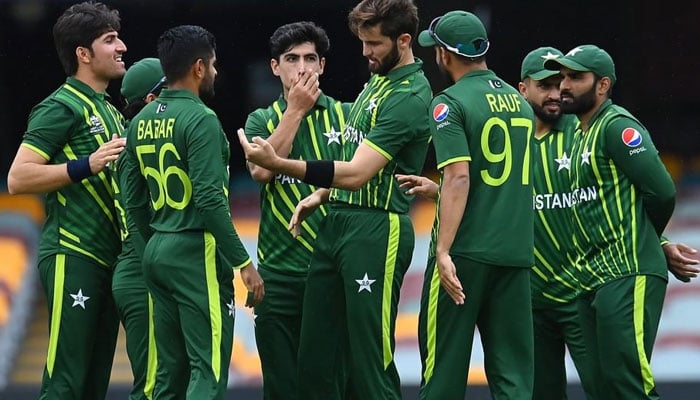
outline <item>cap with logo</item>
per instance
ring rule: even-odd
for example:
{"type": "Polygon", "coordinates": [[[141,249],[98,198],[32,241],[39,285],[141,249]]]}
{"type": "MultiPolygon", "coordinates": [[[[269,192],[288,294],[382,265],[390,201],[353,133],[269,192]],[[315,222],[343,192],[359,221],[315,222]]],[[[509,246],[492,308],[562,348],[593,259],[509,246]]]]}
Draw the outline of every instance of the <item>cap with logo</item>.
{"type": "Polygon", "coordinates": [[[544,68],[544,63],[549,60],[556,59],[563,56],[563,53],[558,49],[551,47],[540,47],[527,54],[522,63],[521,68],[521,80],[528,78],[539,81],[558,74],[558,70],[552,70],[544,68]]]}
{"type": "Polygon", "coordinates": [[[472,13],[460,10],[454,10],[434,19],[426,30],[422,31],[418,37],[418,41],[421,47],[441,46],[454,53],[470,58],[480,57],[486,54],[490,44],[488,40],[486,30],[480,19],[472,13]]]}
{"type": "Polygon", "coordinates": [[[129,104],[139,99],[145,98],[150,93],[155,93],[165,85],[166,81],[159,59],[155,58],[144,58],[131,65],[128,69],[122,80],[121,93],[129,104]]]}
{"type": "Polygon", "coordinates": [[[589,44],[585,45],[579,45],[572,49],[562,57],[545,61],[544,67],[551,70],[558,70],[563,66],[572,70],[582,72],[592,72],[601,77],[607,77],[611,80],[611,84],[615,83],[616,79],[614,62],[609,54],[604,50],[594,45],[589,44]]]}

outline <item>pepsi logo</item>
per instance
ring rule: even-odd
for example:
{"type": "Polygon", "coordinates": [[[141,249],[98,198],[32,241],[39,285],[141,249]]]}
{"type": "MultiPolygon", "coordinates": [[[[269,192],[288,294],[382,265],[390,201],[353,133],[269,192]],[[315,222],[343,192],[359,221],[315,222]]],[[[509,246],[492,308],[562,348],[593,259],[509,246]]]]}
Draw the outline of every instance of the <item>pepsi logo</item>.
{"type": "Polygon", "coordinates": [[[436,122],[440,122],[444,121],[447,117],[449,113],[449,108],[446,104],[442,103],[436,105],[433,111],[433,117],[436,122]]]}
{"type": "Polygon", "coordinates": [[[623,130],[622,135],[622,141],[629,147],[635,147],[639,146],[642,142],[642,136],[639,131],[635,129],[630,127],[623,130]]]}

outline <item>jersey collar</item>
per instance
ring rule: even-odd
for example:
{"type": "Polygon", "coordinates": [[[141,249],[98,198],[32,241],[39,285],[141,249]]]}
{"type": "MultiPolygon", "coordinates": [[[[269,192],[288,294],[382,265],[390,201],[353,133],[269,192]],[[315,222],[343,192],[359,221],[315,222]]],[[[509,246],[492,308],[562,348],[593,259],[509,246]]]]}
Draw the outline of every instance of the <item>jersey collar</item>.
{"type": "Polygon", "coordinates": [[[589,127],[593,125],[596,120],[602,115],[603,115],[604,111],[612,105],[612,100],[608,98],[605,102],[602,103],[598,109],[591,117],[588,123],[589,127]]]}
{"type": "Polygon", "coordinates": [[[200,98],[190,91],[185,89],[173,89],[163,88],[159,97],[168,98],[185,98],[190,99],[198,103],[204,104],[200,98]]]}
{"type": "Polygon", "coordinates": [[[102,101],[106,98],[111,99],[108,93],[99,93],[94,91],[90,86],[78,79],[72,76],[68,76],[65,83],[77,89],[84,94],[92,98],[96,98],[102,101]]]}
{"type": "Polygon", "coordinates": [[[400,67],[392,70],[385,77],[391,81],[397,81],[408,75],[412,74],[422,69],[423,64],[422,60],[418,58],[414,58],[414,62],[400,67]]]}

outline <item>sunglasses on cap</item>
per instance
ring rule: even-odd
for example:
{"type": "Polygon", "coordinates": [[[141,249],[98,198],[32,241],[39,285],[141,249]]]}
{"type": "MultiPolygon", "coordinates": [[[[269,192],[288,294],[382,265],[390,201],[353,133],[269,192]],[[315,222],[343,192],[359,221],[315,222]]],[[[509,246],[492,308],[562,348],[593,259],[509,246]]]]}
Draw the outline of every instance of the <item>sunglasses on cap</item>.
{"type": "Polygon", "coordinates": [[[165,76],[163,76],[146,94],[146,96],[151,93],[156,94],[164,87],[167,82],[167,80],[165,76]]]}
{"type": "Polygon", "coordinates": [[[442,16],[433,19],[428,28],[428,32],[435,41],[443,47],[452,52],[468,58],[477,58],[483,56],[488,50],[490,45],[489,41],[482,39],[476,39],[471,43],[465,44],[459,43],[455,46],[451,46],[440,38],[434,30],[442,17],[442,16]]]}

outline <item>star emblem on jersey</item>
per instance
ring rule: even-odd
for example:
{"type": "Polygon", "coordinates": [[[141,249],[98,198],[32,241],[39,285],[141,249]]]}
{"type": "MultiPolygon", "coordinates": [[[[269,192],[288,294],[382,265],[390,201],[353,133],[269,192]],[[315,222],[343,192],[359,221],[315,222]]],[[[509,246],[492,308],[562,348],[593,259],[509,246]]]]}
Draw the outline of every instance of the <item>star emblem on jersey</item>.
{"type": "Polygon", "coordinates": [[[552,53],[549,51],[548,50],[547,54],[541,56],[545,61],[550,60],[556,59],[560,56],[559,55],[552,53]]]}
{"type": "Polygon", "coordinates": [[[322,134],[328,138],[327,146],[329,146],[333,143],[341,144],[340,139],[341,132],[335,131],[334,127],[331,127],[331,131],[322,134]]]}
{"type": "Polygon", "coordinates": [[[570,50],[566,55],[567,56],[574,56],[579,52],[583,51],[584,50],[580,47],[575,47],[575,48],[570,50]]]}
{"type": "Polygon", "coordinates": [[[365,273],[363,278],[356,280],[356,281],[359,285],[358,293],[363,291],[364,290],[365,290],[371,293],[372,292],[371,287],[371,285],[377,280],[371,279],[370,280],[367,273],[365,273]]]}
{"type": "Polygon", "coordinates": [[[585,164],[589,164],[590,166],[590,160],[591,152],[586,148],[584,148],[584,150],[581,155],[581,165],[585,164]]]}
{"type": "Polygon", "coordinates": [[[558,167],[557,172],[561,171],[563,169],[570,170],[570,159],[566,153],[565,151],[560,158],[555,158],[556,163],[557,161],[558,167]]]}
{"type": "Polygon", "coordinates": [[[235,316],[235,310],[234,301],[232,298],[229,304],[228,302],[226,305],[228,309],[228,315],[231,316],[235,316]]]}
{"type": "Polygon", "coordinates": [[[369,100],[369,104],[365,109],[365,110],[370,112],[370,113],[374,111],[374,109],[376,109],[378,105],[377,104],[377,100],[376,98],[372,98],[369,100]]]}
{"type": "Polygon", "coordinates": [[[80,288],[76,294],[70,294],[70,295],[74,300],[72,307],[81,306],[84,310],[85,308],[85,302],[91,298],[83,295],[82,290],[80,288]]]}

